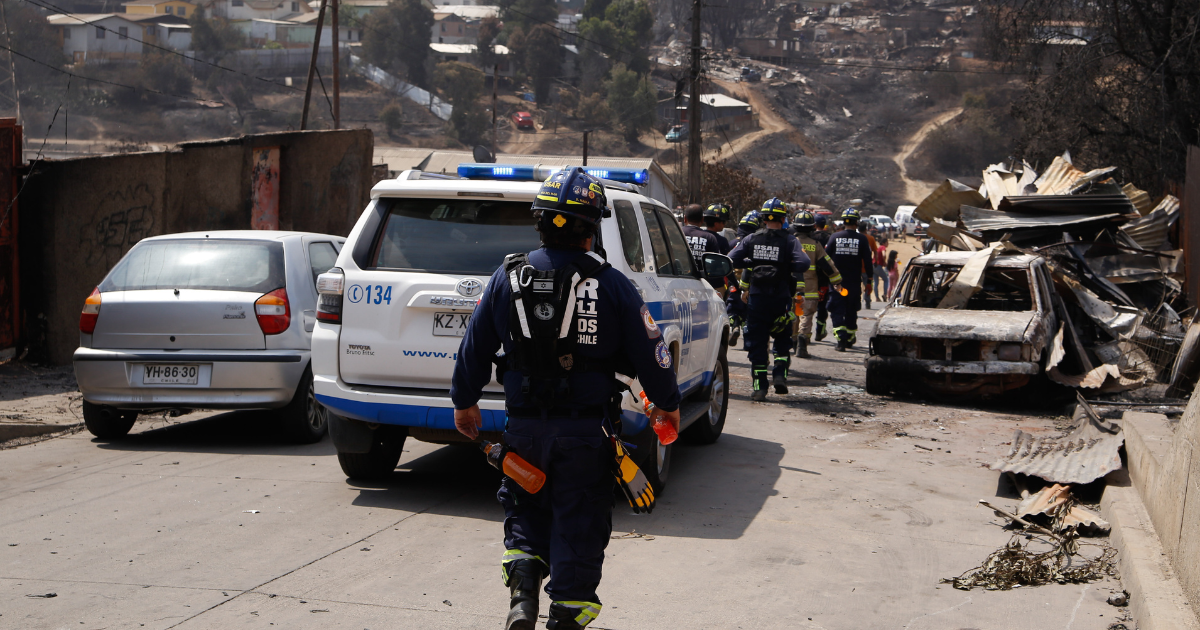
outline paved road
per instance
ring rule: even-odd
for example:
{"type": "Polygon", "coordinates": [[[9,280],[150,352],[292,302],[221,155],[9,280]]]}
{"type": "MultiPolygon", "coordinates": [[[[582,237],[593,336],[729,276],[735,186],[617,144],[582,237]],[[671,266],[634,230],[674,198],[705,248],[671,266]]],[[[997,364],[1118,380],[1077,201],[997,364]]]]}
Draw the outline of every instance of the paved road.
{"type": "MultiPolygon", "coordinates": [[[[85,433],[0,451],[0,628],[346,628],[502,628],[507,602],[498,567],[502,514],[493,497],[498,479],[473,450],[410,443],[393,479],[383,486],[347,483],[327,441],[311,446],[281,446],[259,416],[247,412],[186,416],[178,424],[141,423],[130,438],[118,443],[96,443],[85,433]]],[[[1053,419],[874,398],[860,392],[862,352],[837,354],[821,343],[816,360],[797,362],[792,394],[763,404],[749,403],[746,357],[734,351],[735,392],[725,436],[714,446],[675,448],[669,490],[653,516],[635,516],[617,509],[613,534],[647,534],[611,541],[601,595],[606,605],[594,628],[1033,629],[1104,629],[1121,613],[1103,601],[1118,582],[1026,588],[1007,592],[957,591],[937,581],[969,569],[1009,539],[992,513],[975,505],[980,497],[1015,504],[996,474],[980,465],[995,458],[1016,427],[1040,433],[1055,431],[1053,419]]]]}

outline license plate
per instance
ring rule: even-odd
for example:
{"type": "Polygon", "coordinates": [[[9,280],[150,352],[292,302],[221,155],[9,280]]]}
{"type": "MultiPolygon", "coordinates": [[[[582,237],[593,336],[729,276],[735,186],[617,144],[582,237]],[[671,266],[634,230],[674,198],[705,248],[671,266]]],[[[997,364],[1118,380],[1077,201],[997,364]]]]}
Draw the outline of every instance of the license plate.
{"type": "Polygon", "coordinates": [[[435,336],[454,336],[461,337],[465,336],[466,330],[472,314],[466,313],[436,312],[433,318],[433,330],[432,334],[435,336]]]}
{"type": "Polygon", "coordinates": [[[143,384],[151,385],[166,384],[189,385],[198,385],[198,365],[183,365],[155,364],[144,366],[143,384]]]}

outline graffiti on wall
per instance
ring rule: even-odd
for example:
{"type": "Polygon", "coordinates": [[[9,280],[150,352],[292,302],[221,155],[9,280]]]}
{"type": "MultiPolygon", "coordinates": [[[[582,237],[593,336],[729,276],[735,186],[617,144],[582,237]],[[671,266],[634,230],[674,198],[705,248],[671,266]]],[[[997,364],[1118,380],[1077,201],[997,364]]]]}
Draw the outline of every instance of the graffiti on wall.
{"type": "Polygon", "coordinates": [[[97,205],[94,220],[82,227],[79,242],[88,265],[102,266],[106,272],[138,241],[154,234],[155,222],[154,214],[155,198],[146,184],[137,184],[114,190],[103,197],[97,205]]]}
{"type": "Polygon", "coordinates": [[[260,230],[279,230],[280,168],[280,147],[264,147],[253,149],[252,157],[252,188],[251,229],[260,230]]]}

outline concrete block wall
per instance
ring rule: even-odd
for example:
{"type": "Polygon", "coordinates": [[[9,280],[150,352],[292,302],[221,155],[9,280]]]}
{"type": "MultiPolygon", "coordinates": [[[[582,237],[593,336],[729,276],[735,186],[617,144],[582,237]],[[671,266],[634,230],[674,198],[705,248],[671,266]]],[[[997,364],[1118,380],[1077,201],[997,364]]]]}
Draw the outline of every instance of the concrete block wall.
{"type": "Polygon", "coordinates": [[[1162,415],[1126,413],[1123,424],[1131,480],[1140,495],[1166,554],[1169,558],[1194,613],[1200,611],[1200,448],[1200,388],[1193,392],[1184,414],[1173,432],[1162,415]]]}
{"type": "Polygon", "coordinates": [[[184,144],[172,151],[103,156],[40,163],[22,191],[20,210],[21,299],[26,335],[21,344],[30,347],[31,357],[57,364],[68,364],[78,343],[78,318],[84,299],[121,257],[143,237],[180,232],[250,228],[252,152],[253,148],[280,146],[279,229],[347,235],[369,200],[372,177],[373,136],[369,129],[272,133],[184,144]]]}

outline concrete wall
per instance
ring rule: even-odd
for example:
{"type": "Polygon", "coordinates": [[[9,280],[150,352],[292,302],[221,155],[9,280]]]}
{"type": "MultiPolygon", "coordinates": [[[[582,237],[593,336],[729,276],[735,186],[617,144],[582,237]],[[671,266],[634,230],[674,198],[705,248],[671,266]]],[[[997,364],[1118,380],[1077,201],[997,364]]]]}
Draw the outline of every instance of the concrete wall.
{"type": "Polygon", "coordinates": [[[1188,407],[1173,432],[1164,417],[1151,414],[1126,413],[1123,428],[1125,433],[1130,477],[1142,498],[1150,518],[1194,612],[1200,611],[1200,387],[1193,392],[1188,407]]]}
{"type": "Polygon", "coordinates": [[[255,147],[280,146],[279,229],[347,235],[368,201],[372,181],[373,136],[369,129],[275,133],[183,144],[176,151],[105,156],[41,163],[28,181],[20,203],[21,286],[26,338],[32,357],[58,364],[69,363],[78,341],[78,317],[84,299],[121,257],[142,238],[154,235],[203,230],[250,229],[251,151],[255,147]]]}

